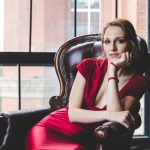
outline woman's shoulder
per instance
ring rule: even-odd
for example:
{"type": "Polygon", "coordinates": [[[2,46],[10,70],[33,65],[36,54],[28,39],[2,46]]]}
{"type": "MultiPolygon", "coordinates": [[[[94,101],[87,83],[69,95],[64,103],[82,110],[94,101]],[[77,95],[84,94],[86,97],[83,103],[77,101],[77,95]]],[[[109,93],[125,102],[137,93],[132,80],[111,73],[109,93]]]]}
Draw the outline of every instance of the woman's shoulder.
{"type": "Polygon", "coordinates": [[[136,74],[133,79],[132,82],[134,84],[138,84],[148,86],[149,85],[149,81],[148,77],[144,76],[146,75],[140,74],[136,74]]]}
{"type": "Polygon", "coordinates": [[[149,82],[148,76],[147,78],[144,74],[136,74],[135,76],[135,80],[148,81],[149,82]]]}
{"type": "Polygon", "coordinates": [[[135,97],[140,100],[142,96],[148,87],[149,83],[149,79],[145,76],[142,74],[136,74],[132,79],[130,83],[131,84],[127,84],[130,85],[130,89],[128,85],[128,93],[127,91],[128,95],[131,95],[135,97]]]}
{"type": "Polygon", "coordinates": [[[105,72],[107,69],[107,59],[101,58],[97,58],[91,57],[93,58],[87,58],[83,60],[77,65],[77,69],[81,72],[81,70],[87,73],[98,72],[96,71],[100,72],[100,70],[105,72]]]}

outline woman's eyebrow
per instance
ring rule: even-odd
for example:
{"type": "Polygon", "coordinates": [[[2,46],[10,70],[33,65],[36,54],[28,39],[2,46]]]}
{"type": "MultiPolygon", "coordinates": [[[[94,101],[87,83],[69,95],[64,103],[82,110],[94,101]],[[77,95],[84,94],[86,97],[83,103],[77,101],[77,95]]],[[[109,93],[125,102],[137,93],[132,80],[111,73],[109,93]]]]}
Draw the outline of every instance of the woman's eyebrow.
{"type": "Polygon", "coordinates": [[[125,37],[115,37],[118,38],[127,38],[125,37]]]}
{"type": "MultiPolygon", "coordinates": [[[[115,39],[122,38],[126,39],[126,37],[115,37],[115,39]]],[[[105,37],[104,39],[111,39],[109,37],[105,37]]]]}

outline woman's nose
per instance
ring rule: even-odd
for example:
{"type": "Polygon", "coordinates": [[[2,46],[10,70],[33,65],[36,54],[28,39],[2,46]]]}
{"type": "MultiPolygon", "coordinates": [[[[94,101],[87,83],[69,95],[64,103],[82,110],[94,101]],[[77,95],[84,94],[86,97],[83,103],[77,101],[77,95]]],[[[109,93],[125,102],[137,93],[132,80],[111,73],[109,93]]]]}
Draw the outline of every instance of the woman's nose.
{"type": "Polygon", "coordinates": [[[115,41],[114,43],[113,41],[110,45],[110,50],[112,51],[116,51],[117,49],[115,41]]]}

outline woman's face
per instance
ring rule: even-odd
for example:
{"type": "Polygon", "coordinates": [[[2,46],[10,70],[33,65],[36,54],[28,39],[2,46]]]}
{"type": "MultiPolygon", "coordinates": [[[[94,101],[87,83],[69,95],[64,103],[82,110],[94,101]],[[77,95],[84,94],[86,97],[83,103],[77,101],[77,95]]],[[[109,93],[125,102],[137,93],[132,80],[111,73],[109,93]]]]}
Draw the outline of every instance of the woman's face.
{"type": "Polygon", "coordinates": [[[116,26],[110,26],[112,27],[108,27],[105,32],[104,35],[103,43],[103,47],[105,54],[109,61],[112,61],[117,59],[121,57],[121,54],[127,51],[128,42],[125,37],[125,35],[123,31],[120,27],[116,26]]]}

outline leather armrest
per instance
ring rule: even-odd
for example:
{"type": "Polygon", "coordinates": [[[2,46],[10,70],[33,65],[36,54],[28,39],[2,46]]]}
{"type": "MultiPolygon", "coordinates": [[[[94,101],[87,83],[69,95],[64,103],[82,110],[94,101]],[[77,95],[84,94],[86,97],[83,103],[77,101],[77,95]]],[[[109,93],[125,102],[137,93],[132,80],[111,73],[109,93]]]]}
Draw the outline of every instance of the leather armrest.
{"type": "Polygon", "coordinates": [[[26,135],[29,129],[41,119],[52,111],[50,108],[43,108],[45,109],[40,109],[22,110],[14,111],[0,114],[0,150],[24,150],[24,144],[26,135]]]}
{"type": "MultiPolygon", "coordinates": [[[[124,126],[117,122],[113,122],[107,121],[109,122],[106,122],[96,128],[94,132],[95,135],[97,140],[103,142],[110,140],[112,141],[112,139],[115,140],[115,139],[119,139],[123,137],[125,137],[125,134],[126,136],[128,132],[129,134],[128,128],[127,130],[124,126]]],[[[133,131],[139,127],[140,127],[141,123],[141,118],[139,114],[135,114],[133,115],[135,119],[135,123],[133,131]]]]}
{"type": "Polygon", "coordinates": [[[129,150],[130,144],[131,138],[132,140],[133,132],[135,131],[131,131],[124,127],[124,126],[117,122],[106,122],[100,126],[97,127],[94,132],[97,142],[97,147],[99,147],[99,145],[102,145],[102,149],[107,150],[129,150]]]}
{"type": "Polygon", "coordinates": [[[118,140],[123,139],[129,135],[127,134],[131,134],[131,132],[134,133],[132,132],[134,131],[130,131],[122,125],[120,123],[116,122],[112,122],[108,121],[110,122],[106,122],[100,126],[99,126],[95,129],[94,133],[98,142],[103,143],[108,143],[113,142],[118,140]]]}
{"type": "Polygon", "coordinates": [[[97,141],[97,149],[101,149],[98,147],[102,147],[102,149],[107,150],[113,150],[111,149],[120,150],[129,150],[131,140],[135,129],[137,129],[141,124],[141,119],[140,115],[136,113],[137,114],[134,114],[135,121],[135,125],[133,130],[131,131],[125,128],[124,126],[117,122],[106,122],[99,126],[94,130],[95,137],[97,141]]]}

